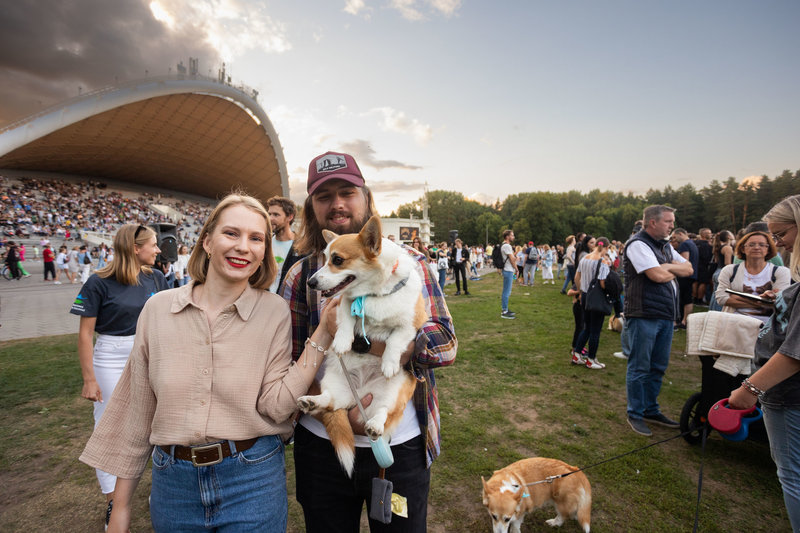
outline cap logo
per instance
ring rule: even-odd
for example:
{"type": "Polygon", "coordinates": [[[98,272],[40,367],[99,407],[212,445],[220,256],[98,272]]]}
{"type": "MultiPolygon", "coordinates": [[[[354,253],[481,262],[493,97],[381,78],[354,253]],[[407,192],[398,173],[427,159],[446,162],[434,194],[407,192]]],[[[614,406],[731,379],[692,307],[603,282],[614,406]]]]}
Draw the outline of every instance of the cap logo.
{"type": "Polygon", "coordinates": [[[347,163],[344,156],[332,154],[329,154],[319,158],[316,162],[316,169],[318,173],[336,171],[347,167],[347,163]]]}

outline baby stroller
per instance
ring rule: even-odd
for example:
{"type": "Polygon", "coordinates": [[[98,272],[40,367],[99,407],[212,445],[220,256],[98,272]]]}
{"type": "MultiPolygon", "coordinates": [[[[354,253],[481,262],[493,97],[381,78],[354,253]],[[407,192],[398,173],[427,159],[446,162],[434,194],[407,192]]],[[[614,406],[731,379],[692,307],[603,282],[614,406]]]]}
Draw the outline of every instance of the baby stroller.
{"type": "MultiPolygon", "coordinates": [[[[734,376],[714,368],[715,356],[711,355],[699,355],[702,367],[701,382],[701,391],[691,395],[684,405],[680,418],[680,429],[688,443],[694,445],[701,442],[703,426],[708,426],[708,413],[710,409],[717,401],[729,397],[732,390],[736,389],[747,376],[742,374],[734,376]]],[[[762,419],[750,424],[748,437],[763,442],[767,442],[767,433],[762,419]]]]}
{"type": "MultiPolygon", "coordinates": [[[[736,314],[710,311],[706,313],[695,313],[687,316],[687,355],[697,355],[701,363],[701,391],[693,394],[686,402],[682,410],[679,423],[685,440],[692,445],[701,442],[703,426],[708,426],[708,412],[715,403],[730,396],[731,391],[738,388],[749,372],[750,368],[750,360],[746,357],[752,358],[752,347],[762,323],[759,319],[736,314]],[[720,356],[716,354],[725,354],[724,359],[720,356]]],[[[766,440],[766,432],[762,419],[751,423],[748,436],[757,439],[766,440]]]]}

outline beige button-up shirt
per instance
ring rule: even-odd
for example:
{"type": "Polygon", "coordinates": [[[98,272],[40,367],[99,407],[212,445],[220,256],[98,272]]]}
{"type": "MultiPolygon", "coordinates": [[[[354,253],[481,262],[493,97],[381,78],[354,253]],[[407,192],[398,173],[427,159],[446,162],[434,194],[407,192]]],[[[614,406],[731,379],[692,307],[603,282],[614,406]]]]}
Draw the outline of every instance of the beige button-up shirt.
{"type": "Polygon", "coordinates": [[[192,299],[193,282],[181,288],[159,292],[150,298],[143,309],[138,322],[136,339],[126,367],[101,420],[80,457],[81,461],[123,478],[138,478],[144,469],[153,445],[191,445],[224,440],[239,440],[271,434],[290,435],[292,430],[291,417],[297,409],[296,399],[307,392],[307,382],[291,359],[291,336],[290,313],[284,300],[273,293],[248,287],[234,303],[222,311],[210,328],[204,312],[192,299]]]}

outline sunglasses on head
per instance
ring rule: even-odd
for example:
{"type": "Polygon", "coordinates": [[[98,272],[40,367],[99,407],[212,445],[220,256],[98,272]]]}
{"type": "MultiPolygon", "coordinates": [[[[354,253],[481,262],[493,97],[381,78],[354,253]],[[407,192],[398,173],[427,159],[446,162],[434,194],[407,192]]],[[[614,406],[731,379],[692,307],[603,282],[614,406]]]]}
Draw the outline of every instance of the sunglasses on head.
{"type": "Polygon", "coordinates": [[[135,232],[134,236],[134,240],[136,240],[142,231],[147,229],[146,226],[140,225],[139,225],[135,232]]]}

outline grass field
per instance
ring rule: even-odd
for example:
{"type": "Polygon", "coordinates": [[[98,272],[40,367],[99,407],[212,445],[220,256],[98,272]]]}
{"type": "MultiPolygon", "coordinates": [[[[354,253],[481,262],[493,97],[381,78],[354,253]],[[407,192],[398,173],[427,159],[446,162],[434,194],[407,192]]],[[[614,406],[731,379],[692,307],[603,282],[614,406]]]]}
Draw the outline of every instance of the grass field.
{"type": "MultiPolygon", "coordinates": [[[[443,431],[443,454],[433,465],[428,524],[432,532],[490,532],[490,522],[480,499],[480,477],[519,459],[537,455],[558,458],[576,466],[587,466],[674,435],[677,431],[654,427],[654,438],[639,437],[628,428],[625,418],[625,362],[610,356],[619,349],[619,334],[603,330],[598,358],[608,365],[603,371],[570,366],[568,353],[573,324],[569,298],[558,293],[559,286],[514,287],[510,306],[518,315],[517,321],[499,319],[500,276],[490,273],[470,286],[471,296],[451,296],[455,288],[447,286],[448,300],[460,344],[455,365],[437,372],[443,431]]],[[[79,397],[81,382],[76,350],[76,335],[4,343],[0,345],[0,436],[4,444],[0,457],[0,531],[102,532],[101,516],[104,506],[92,469],[76,460],[93,427],[91,405],[79,397]]],[[[790,531],[781,493],[767,445],[750,440],[734,444],[712,433],[704,453],[679,438],[587,470],[594,496],[592,530],[596,532],[660,532],[691,531],[694,522],[698,472],[702,458],[705,464],[698,530],[706,532],[757,531],[790,531]]],[[[664,413],[676,419],[687,397],[700,390],[700,364],[695,357],[683,357],[684,335],[678,332],[660,399],[664,413]]],[[[150,475],[147,471],[136,493],[134,533],[150,531],[147,503],[150,475]]],[[[294,499],[291,449],[287,449],[291,533],[304,531],[300,510],[294,499]]],[[[550,531],[543,521],[555,515],[549,508],[528,515],[522,532],[550,531]]],[[[568,520],[561,531],[580,532],[576,522],[568,520]]]]}

